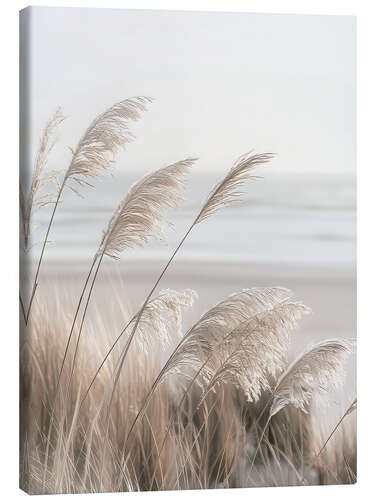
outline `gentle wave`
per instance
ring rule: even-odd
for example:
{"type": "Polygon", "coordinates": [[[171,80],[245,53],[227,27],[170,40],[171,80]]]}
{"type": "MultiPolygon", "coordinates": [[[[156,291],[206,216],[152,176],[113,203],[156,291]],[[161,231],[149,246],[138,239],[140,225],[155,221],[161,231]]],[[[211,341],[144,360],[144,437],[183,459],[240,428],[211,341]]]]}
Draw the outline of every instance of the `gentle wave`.
{"type": "MultiPolygon", "coordinates": [[[[294,262],[303,262],[352,265],[355,261],[355,234],[356,220],[355,183],[353,178],[344,177],[330,178],[285,176],[281,182],[280,178],[269,178],[265,183],[258,182],[247,186],[248,192],[244,202],[222,211],[198,226],[191,234],[181,250],[182,256],[187,259],[203,259],[294,262]]],[[[82,260],[90,258],[95,251],[110,217],[122,196],[124,187],[129,185],[135,180],[122,175],[120,183],[111,179],[98,184],[97,188],[85,190],[85,200],[70,194],[65,196],[49,238],[55,243],[47,247],[46,258],[53,260],[82,260]]],[[[187,202],[179,209],[168,214],[168,219],[174,224],[175,230],[167,230],[167,244],[152,243],[145,249],[138,249],[127,252],[127,258],[153,259],[166,257],[178,243],[183,234],[198,212],[214,180],[214,176],[201,176],[200,181],[188,186],[186,193],[187,202]]],[[[37,212],[34,221],[35,230],[32,244],[36,244],[29,254],[36,258],[41,247],[37,243],[42,240],[50,212],[47,208],[37,212]]]]}

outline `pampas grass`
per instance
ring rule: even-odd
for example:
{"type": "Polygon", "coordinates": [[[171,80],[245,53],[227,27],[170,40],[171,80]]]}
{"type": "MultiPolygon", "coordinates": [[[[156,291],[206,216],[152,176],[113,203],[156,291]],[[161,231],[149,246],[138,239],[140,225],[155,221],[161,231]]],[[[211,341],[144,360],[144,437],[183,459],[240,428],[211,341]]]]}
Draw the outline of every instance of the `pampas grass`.
{"type": "MultiPolygon", "coordinates": [[[[98,250],[94,257],[92,265],[89,271],[71,327],[66,349],[68,349],[83,295],[84,295],[90,276],[97,261],[97,266],[89,290],[82,317],[73,358],[72,373],[73,374],[76,356],[81,335],[91,295],[104,255],[114,258],[118,258],[119,254],[128,248],[146,245],[150,238],[157,237],[162,238],[163,210],[170,208],[176,208],[181,201],[180,191],[184,185],[184,179],[188,171],[192,166],[195,160],[187,159],[162,168],[151,173],[139,181],[131,188],[114,213],[109,222],[108,227],[104,234],[98,250]]],[[[137,326],[142,314],[136,316],[135,322],[137,326]]]]}
{"type": "Polygon", "coordinates": [[[343,369],[343,363],[350,353],[352,349],[352,342],[344,339],[334,339],[320,342],[305,351],[291,364],[278,381],[273,394],[273,399],[269,414],[270,418],[287,405],[291,404],[305,413],[314,393],[324,393],[331,389],[338,387],[343,381],[342,373],[343,369]]]}
{"type": "Polygon", "coordinates": [[[40,142],[34,169],[32,175],[31,184],[28,196],[24,196],[23,188],[20,184],[20,206],[24,240],[24,245],[27,250],[30,233],[30,227],[32,215],[34,211],[52,202],[52,196],[48,194],[42,195],[40,192],[45,185],[51,180],[51,176],[46,174],[45,170],[48,160],[49,155],[56,143],[55,133],[59,125],[63,122],[65,118],[60,108],[58,108],[50,119],[46,124],[40,142]]]}
{"type": "MultiPolygon", "coordinates": [[[[38,283],[38,278],[46,246],[58,206],[66,185],[75,192],[78,192],[72,185],[72,181],[76,183],[90,185],[87,179],[95,178],[108,172],[113,165],[114,156],[119,147],[123,147],[133,139],[128,122],[138,120],[140,116],[140,112],[146,110],[146,104],[152,101],[146,97],[127,99],[116,104],[94,119],[81,138],[75,150],[72,150],[72,159],[64,175],[61,184],[56,180],[58,187],[58,191],[53,203],[53,209],[43,241],[35,275],[29,304],[24,316],[27,324],[38,283]]],[[[31,191],[31,203],[35,195],[36,187],[38,190],[40,173],[45,163],[46,152],[50,150],[48,144],[51,133],[51,121],[46,127],[41,146],[41,168],[37,167],[35,176],[36,182],[31,191]]],[[[21,214],[25,231],[25,242],[26,244],[29,232],[29,221],[31,213],[25,204],[24,197],[20,195],[21,209],[21,214]]],[[[59,116],[52,121],[52,130],[61,120],[59,116]]],[[[24,311],[26,309],[22,303],[24,311]]]]}
{"type": "MultiPolygon", "coordinates": [[[[81,410],[77,414],[77,402],[82,396],[82,389],[88,385],[98,363],[112,342],[99,309],[87,326],[87,337],[83,337],[67,410],[68,418],[65,425],[61,424],[64,413],[63,400],[56,405],[49,456],[44,470],[47,431],[50,424],[50,411],[57,379],[56,366],[60,365],[64,347],[63,337],[69,324],[65,311],[72,308],[73,303],[61,302],[56,307],[57,313],[50,315],[47,308],[38,305],[28,327],[29,338],[21,351],[22,416],[29,418],[22,418],[21,486],[31,493],[75,493],[109,491],[132,491],[158,489],[170,489],[269,486],[274,485],[332,483],[348,482],[350,475],[346,470],[345,461],[351,463],[354,447],[349,448],[345,440],[337,439],[334,447],[327,447],[317,463],[310,467],[321,433],[318,420],[312,420],[309,415],[289,406],[274,416],[268,427],[268,437],[263,439],[262,451],[250,475],[249,468],[261,430],[262,421],[249,431],[249,423],[256,420],[259,412],[267,403],[270,394],[265,390],[257,404],[246,401],[231,380],[216,386],[215,392],[210,391],[194,414],[202,394],[202,383],[193,383],[180,407],[176,395],[181,398],[180,377],[170,376],[167,383],[161,384],[150,401],[144,419],[139,419],[136,432],[131,432],[126,453],[126,465],[121,465],[120,457],[124,454],[124,434],[128,433],[136,412],[141,408],[153,381],[162,368],[159,354],[164,351],[155,343],[151,356],[139,342],[133,344],[129,361],[122,371],[113,399],[109,424],[108,443],[104,441],[105,420],[97,413],[103,403],[103,396],[113,382],[112,377],[113,365],[111,359],[101,371],[81,410]],[[100,472],[103,442],[106,447],[106,458],[101,478],[100,472]],[[172,421],[163,449],[164,433],[172,421]],[[43,486],[43,474],[47,477],[43,486]]],[[[120,303],[124,299],[114,292],[111,299],[120,303]]],[[[62,385],[68,384],[68,373],[63,373],[62,385]]],[[[152,326],[148,336],[157,334],[152,326]]],[[[72,362],[72,353],[68,354],[68,363],[72,362]]],[[[114,349],[120,355],[121,345],[114,349]]],[[[165,316],[169,326],[169,313],[165,316]]]]}
{"type": "MultiPolygon", "coordinates": [[[[282,287],[250,288],[236,291],[211,307],[190,327],[186,327],[185,311],[196,307],[197,295],[193,290],[165,290],[153,295],[172,262],[194,227],[226,207],[241,202],[243,181],[255,178],[253,169],[270,161],[273,154],[247,154],[240,157],[220,182],[215,185],[139,307],[131,313],[123,312],[124,327],[117,337],[107,317],[107,303],[102,300],[97,308],[88,308],[103,258],[118,259],[127,249],[144,246],[164,236],[165,210],[179,206],[186,175],[196,161],[189,158],[152,172],[133,185],[115,210],[100,241],[77,304],[62,299],[60,286],[57,291],[55,307],[51,309],[37,301],[33,315],[29,317],[45,247],[59,201],[65,186],[74,190],[111,170],[115,152],[133,138],[128,123],[137,119],[150,100],[146,98],[134,98],[116,104],[93,121],[72,153],[72,160],[60,184],[39,260],[29,307],[23,310],[25,321],[21,326],[21,432],[20,475],[21,487],[31,493],[73,493],[205,488],[346,482],[355,482],[355,460],[337,459],[348,443],[332,436],[345,417],[355,409],[356,401],[351,405],[322,446],[320,424],[307,411],[312,401],[318,402],[317,395],[343,383],[343,361],[352,351],[352,343],[342,339],[326,340],[307,349],[288,366],[293,332],[310,309],[282,287]]],[[[33,210],[25,207],[43,205],[38,197],[53,131],[63,117],[56,115],[44,132],[28,203],[21,199],[25,244],[29,233],[25,223],[33,210]]],[[[125,297],[115,289],[107,302],[122,307],[125,297]]]]}
{"type": "MultiPolygon", "coordinates": [[[[118,373],[121,370],[137,330],[138,325],[144,309],[147,305],[157,287],[163,278],[172,262],[195,226],[212,215],[221,208],[228,206],[240,201],[242,193],[237,190],[247,179],[251,178],[250,172],[257,166],[267,162],[274,156],[271,154],[246,154],[240,157],[221,182],[218,183],[212,190],[195,219],[189,227],[167,262],[147,296],[140,310],[129,338],[126,346],[122,354],[118,369],[118,373]]],[[[119,335],[121,336],[125,330],[126,326],[119,335]]],[[[115,386],[118,379],[118,374],[115,380],[115,386]]]]}
{"type": "Polygon", "coordinates": [[[274,305],[242,322],[239,326],[230,332],[225,338],[225,343],[220,345],[212,358],[211,374],[205,391],[206,395],[210,390],[215,390],[216,385],[230,382],[244,393],[247,400],[251,402],[257,402],[262,394],[270,389],[270,377],[275,377],[285,364],[290,341],[290,332],[294,330],[301,316],[311,311],[303,303],[293,302],[289,299],[285,299],[279,303],[274,305]]]}
{"type": "MultiPolygon", "coordinates": [[[[301,315],[310,312],[303,304],[290,302],[288,290],[276,287],[267,289],[249,289],[236,294],[221,302],[208,311],[187,333],[178,345],[160,372],[144,405],[137,418],[142,416],[152,395],[165,378],[174,374],[190,380],[177,407],[179,411],[191,388],[196,384],[202,387],[202,394],[194,412],[193,417],[211,391],[217,392],[219,386],[229,385],[242,391],[249,402],[257,402],[262,392],[269,390],[269,375],[273,376],[283,367],[289,342],[289,333],[296,325],[301,315]]],[[[159,450],[159,455],[163,448],[173,420],[173,415],[159,450]]]]}
{"type": "Polygon", "coordinates": [[[255,452],[252,464],[253,465],[265,431],[272,417],[285,407],[291,405],[305,413],[312,400],[313,396],[321,395],[340,386],[343,382],[343,364],[345,360],[349,355],[353,346],[353,341],[342,339],[333,339],[320,342],[302,352],[289,366],[281,376],[272,392],[272,401],[268,418],[259,440],[258,446],[255,452]]]}
{"type": "Polygon", "coordinates": [[[197,224],[203,221],[221,209],[241,202],[244,193],[238,190],[247,179],[259,179],[259,177],[252,174],[253,170],[258,166],[267,163],[275,156],[271,153],[264,153],[262,154],[246,154],[240,157],[235,163],[223,180],[219,182],[215,185],[203,206],[195,222],[197,224]]]}
{"type": "Polygon", "coordinates": [[[97,256],[104,254],[115,259],[126,249],[145,246],[151,238],[164,239],[163,229],[164,219],[162,211],[168,208],[176,208],[182,201],[180,194],[184,184],[184,178],[196,160],[192,159],[186,159],[160,169],[146,176],[131,187],[128,193],[120,203],[117,209],[114,213],[104,234],[97,256]]]}
{"type": "Polygon", "coordinates": [[[85,132],[74,151],[72,151],[73,156],[69,166],[64,176],[63,185],[69,180],[74,181],[80,185],[89,183],[87,179],[94,179],[110,171],[114,165],[113,160],[115,154],[119,148],[125,146],[135,138],[129,127],[129,122],[139,120],[141,112],[146,110],[146,105],[153,101],[147,97],[135,97],[118,102],[94,119],[85,132]]]}
{"type": "MultiPolygon", "coordinates": [[[[182,309],[191,307],[197,296],[196,292],[189,289],[179,292],[168,289],[160,292],[158,296],[149,302],[144,311],[144,314],[140,326],[141,332],[139,344],[144,351],[148,350],[151,344],[160,342],[165,346],[169,343],[170,339],[169,325],[164,324],[159,318],[160,312],[166,309],[173,316],[175,325],[174,334],[178,336],[181,332],[182,314],[182,309]],[[155,335],[149,336],[148,331],[157,331],[162,332],[155,339],[155,335]],[[153,328],[149,329],[152,324],[153,328]]],[[[120,341],[125,331],[135,323],[139,313],[133,316],[128,322],[124,330],[117,337],[104,357],[96,371],[87,388],[81,401],[82,406],[89,392],[105,363],[120,341]]]]}

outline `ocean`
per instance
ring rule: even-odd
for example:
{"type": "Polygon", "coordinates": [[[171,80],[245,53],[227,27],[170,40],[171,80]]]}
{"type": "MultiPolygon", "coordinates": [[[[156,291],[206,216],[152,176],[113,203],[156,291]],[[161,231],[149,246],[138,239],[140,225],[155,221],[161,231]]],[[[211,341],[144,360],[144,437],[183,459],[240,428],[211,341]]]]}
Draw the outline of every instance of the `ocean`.
{"type": "MultiPolygon", "coordinates": [[[[240,205],[226,208],[197,226],[186,241],[179,254],[181,260],[279,263],[315,265],[335,267],[340,266],[355,267],[356,251],[356,195],[355,178],[351,175],[286,174],[284,175],[266,175],[263,179],[247,181],[244,190],[244,201],[240,205]]],[[[137,181],[137,175],[134,171],[127,174],[118,172],[113,176],[95,182],[95,188],[79,188],[82,198],[69,190],[65,191],[61,205],[58,209],[45,256],[46,260],[56,262],[89,261],[97,250],[102,234],[114,210],[133,182],[137,181]]],[[[165,242],[153,241],[147,247],[127,250],[121,258],[135,260],[166,260],[198,213],[210,190],[223,174],[203,174],[192,172],[184,194],[186,201],[180,208],[165,213],[168,223],[165,242]]],[[[28,254],[34,259],[38,257],[50,214],[51,208],[47,206],[34,213],[32,246],[28,254]]]]}

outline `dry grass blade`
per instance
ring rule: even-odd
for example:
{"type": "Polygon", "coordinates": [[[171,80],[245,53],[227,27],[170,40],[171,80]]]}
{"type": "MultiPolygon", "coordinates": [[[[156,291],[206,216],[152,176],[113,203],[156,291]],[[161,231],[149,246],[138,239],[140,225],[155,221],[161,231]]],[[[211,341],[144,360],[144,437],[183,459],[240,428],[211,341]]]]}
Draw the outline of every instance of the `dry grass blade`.
{"type": "Polygon", "coordinates": [[[49,154],[55,145],[56,139],[54,135],[57,128],[65,119],[60,108],[58,108],[45,126],[40,142],[35,165],[32,176],[30,189],[28,197],[25,196],[20,185],[20,203],[23,229],[25,248],[27,248],[30,234],[30,224],[33,211],[50,202],[51,202],[51,197],[47,195],[44,196],[40,195],[40,190],[50,178],[43,173],[47,164],[49,154]]]}
{"type": "Polygon", "coordinates": [[[336,387],[342,384],[343,376],[343,362],[349,355],[353,346],[353,341],[342,339],[334,339],[320,342],[305,351],[294,361],[280,378],[274,391],[273,401],[270,410],[270,418],[287,405],[291,404],[305,413],[314,393],[325,393],[330,387],[336,387]]]}
{"type": "Polygon", "coordinates": [[[149,174],[135,184],[121,202],[113,215],[103,236],[102,242],[98,251],[98,255],[104,254],[113,258],[118,258],[120,253],[127,248],[146,245],[151,237],[163,238],[163,220],[162,210],[166,208],[175,208],[181,201],[180,191],[183,186],[185,176],[194,163],[196,159],[185,159],[149,174]]]}
{"type": "Polygon", "coordinates": [[[332,437],[343,421],[348,415],[357,410],[357,398],[355,398],[348,408],[339,420],[338,422],[324,443],[320,450],[316,456],[317,459],[320,456],[322,452],[325,448],[332,437]]]}
{"type": "Polygon", "coordinates": [[[232,205],[241,201],[242,192],[238,190],[247,179],[255,179],[259,177],[252,175],[253,169],[259,165],[266,163],[275,156],[271,153],[263,153],[254,155],[246,154],[240,157],[222,181],[215,186],[211,192],[198,217],[196,223],[199,223],[215,213],[219,210],[227,206],[232,205]]]}
{"type": "Polygon", "coordinates": [[[96,118],[90,125],[81,139],[73,154],[73,157],[66,173],[64,182],[69,179],[72,179],[79,183],[86,183],[85,178],[94,178],[111,169],[113,165],[113,156],[117,151],[119,147],[123,147],[133,139],[134,137],[129,128],[128,121],[137,121],[140,117],[140,112],[145,110],[147,104],[151,102],[151,99],[146,97],[136,97],[124,100],[115,104],[96,118]]]}

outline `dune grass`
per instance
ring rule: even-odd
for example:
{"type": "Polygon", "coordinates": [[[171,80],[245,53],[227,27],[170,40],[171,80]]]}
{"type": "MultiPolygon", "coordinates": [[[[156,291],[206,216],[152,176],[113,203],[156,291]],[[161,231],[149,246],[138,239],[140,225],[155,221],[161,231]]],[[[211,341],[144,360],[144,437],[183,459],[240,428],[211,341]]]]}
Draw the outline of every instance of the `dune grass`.
{"type": "MultiPolygon", "coordinates": [[[[353,483],[356,479],[356,458],[355,431],[352,420],[328,444],[317,460],[316,456],[326,438],[318,419],[291,406],[287,406],[271,419],[260,445],[251,474],[250,467],[268,416],[263,410],[269,403],[272,390],[265,390],[257,402],[249,402],[241,389],[230,381],[219,384],[202,399],[202,381],[193,377],[186,383],[182,374],[172,375],[160,384],[150,400],[143,418],[137,421],[125,447],[126,437],[154,382],[163,367],[163,349],[156,340],[146,351],[141,342],[133,344],[113,395],[108,424],[107,419],[108,392],[112,387],[116,362],[127,339],[122,338],[101,370],[80,411],[79,406],[83,393],[112,342],[99,310],[87,325],[71,386],[69,404],[66,411],[64,397],[60,396],[56,404],[53,428],[50,437],[49,455],[46,461],[46,440],[51,423],[51,406],[54,398],[58,373],[65,347],[64,339],[70,322],[61,303],[54,310],[60,311],[51,317],[45,308],[37,302],[21,348],[21,487],[30,493],[125,491],[172,489],[353,483]]],[[[63,388],[68,382],[69,372],[64,370],[61,382],[63,388]]],[[[67,364],[72,364],[73,351],[68,351],[67,364]]],[[[173,316],[167,310],[163,313],[173,323],[173,316]]],[[[151,328],[148,320],[143,329],[151,328]]],[[[123,300],[115,295],[113,300],[123,300]]]]}
{"type": "MultiPolygon", "coordinates": [[[[220,210],[242,200],[244,181],[254,178],[253,170],[272,160],[273,154],[245,154],[236,161],[224,178],[215,185],[166,263],[138,310],[130,312],[123,310],[123,327],[119,333],[105,318],[105,308],[115,303],[124,304],[116,289],[110,298],[94,308],[90,300],[103,258],[126,258],[126,249],[147,245],[155,238],[164,238],[165,210],[179,206],[185,175],[197,160],[187,159],[154,171],[131,187],[115,211],[101,240],[84,283],[76,283],[81,292],[77,305],[61,298],[65,291],[55,283],[56,302],[53,306],[39,299],[37,285],[48,237],[64,187],[75,181],[80,186],[110,169],[115,151],[132,138],[127,122],[137,119],[150,99],[134,98],[114,105],[92,122],[79,143],[57,189],[51,216],[42,245],[28,306],[20,299],[21,374],[20,379],[20,485],[28,493],[96,492],[349,483],[356,482],[356,451],[353,419],[342,419],[329,435],[323,435],[319,420],[309,412],[318,395],[342,384],[345,358],[351,354],[353,343],[343,339],[331,339],[308,347],[288,366],[288,360],[294,329],[309,309],[284,288],[276,287],[235,291],[207,310],[194,324],[187,326],[183,316],[186,309],[195,307],[197,295],[191,290],[157,292],[159,284],[168,277],[168,268],[194,227],[206,221],[220,210]]],[[[38,181],[32,183],[27,212],[22,210],[25,244],[29,238],[33,199],[49,183],[38,181]]],[[[46,166],[50,129],[46,126],[42,166],[35,175],[39,177],[46,166]]],[[[60,111],[55,124],[63,120],[60,111]]]]}

